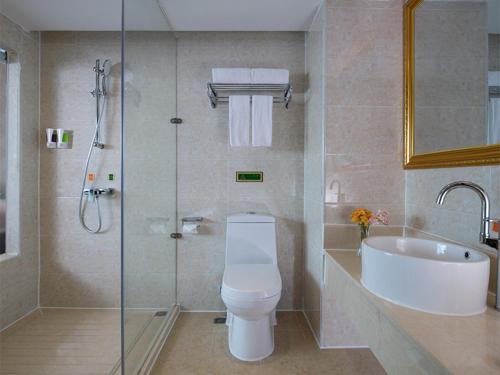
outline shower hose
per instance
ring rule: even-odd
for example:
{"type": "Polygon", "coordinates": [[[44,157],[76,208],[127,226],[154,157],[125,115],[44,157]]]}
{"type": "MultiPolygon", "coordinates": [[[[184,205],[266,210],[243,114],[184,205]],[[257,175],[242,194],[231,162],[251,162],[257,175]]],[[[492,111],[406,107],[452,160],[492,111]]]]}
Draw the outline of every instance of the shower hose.
{"type": "Polygon", "coordinates": [[[92,190],[89,190],[88,195],[89,193],[88,200],[84,199],[85,192],[85,188],[89,166],[95,145],[97,141],[97,136],[99,132],[104,111],[106,104],[106,96],[102,96],[102,104],[101,109],[98,115],[96,120],[96,124],[86,161],[80,197],[79,206],[79,220],[82,226],[87,232],[95,234],[101,232],[102,228],[102,220],[101,209],[99,201],[99,195],[92,190]],[[91,200],[95,202],[97,211],[97,227],[93,229],[89,227],[86,223],[85,218],[85,213],[87,205],[87,201],[91,201],[91,200]]]}

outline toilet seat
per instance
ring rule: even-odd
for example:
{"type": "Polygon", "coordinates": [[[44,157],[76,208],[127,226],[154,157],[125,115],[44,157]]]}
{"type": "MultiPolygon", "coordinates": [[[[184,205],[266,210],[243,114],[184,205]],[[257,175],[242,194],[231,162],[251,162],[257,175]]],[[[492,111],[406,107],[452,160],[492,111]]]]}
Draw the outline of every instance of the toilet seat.
{"type": "Polygon", "coordinates": [[[276,264],[234,264],[232,265],[226,265],[223,278],[221,294],[225,297],[235,300],[249,301],[250,300],[261,300],[275,297],[281,293],[282,287],[282,283],[280,273],[276,264]]]}

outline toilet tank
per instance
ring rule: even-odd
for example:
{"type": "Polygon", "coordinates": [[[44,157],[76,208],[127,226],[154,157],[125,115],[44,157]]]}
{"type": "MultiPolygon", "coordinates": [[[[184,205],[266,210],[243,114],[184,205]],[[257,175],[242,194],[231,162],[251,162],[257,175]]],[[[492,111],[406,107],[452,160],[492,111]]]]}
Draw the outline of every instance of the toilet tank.
{"type": "Polygon", "coordinates": [[[226,243],[226,264],[277,264],[276,225],[274,216],[251,213],[230,215],[227,218],[226,243]]]}

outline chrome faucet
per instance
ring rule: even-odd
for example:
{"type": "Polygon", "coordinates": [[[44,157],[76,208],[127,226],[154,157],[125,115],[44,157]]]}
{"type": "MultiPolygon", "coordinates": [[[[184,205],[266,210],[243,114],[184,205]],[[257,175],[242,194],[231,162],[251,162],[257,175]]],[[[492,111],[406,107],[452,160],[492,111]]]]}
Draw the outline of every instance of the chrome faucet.
{"type": "Polygon", "coordinates": [[[471,190],[477,193],[481,200],[481,223],[480,236],[479,241],[484,244],[488,244],[489,245],[488,241],[490,238],[490,201],[488,196],[484,189],[478,185],[474,183],[466,181],[458,181],[445,185],[438,194],[436,201],[436,204],[443,205],[445,199],[448,193],[453,190],[460,188],[466,188],[471,190]]]}
{"type": "MultiPolygon", "coordinates": [[[[488,195],[482,187],[474,183],[466,181],[457,181],[446,185],[442,188],[438,194],[436,201],[437,204],[442,205],[448,193],[453,190],[460,188],[464,188],[472,190],[480,197],[481,203],[481,218],[479,239],[480,243],[485,244],[497,250],[497,264],[500,271],[500,252],[498,240],[491,237],[490,228],[493,221],[490,217],[490,201],[488,195]]],[[[497,286],[495,308],[500,311],[500,272],[497,272],[497,286]]]]}

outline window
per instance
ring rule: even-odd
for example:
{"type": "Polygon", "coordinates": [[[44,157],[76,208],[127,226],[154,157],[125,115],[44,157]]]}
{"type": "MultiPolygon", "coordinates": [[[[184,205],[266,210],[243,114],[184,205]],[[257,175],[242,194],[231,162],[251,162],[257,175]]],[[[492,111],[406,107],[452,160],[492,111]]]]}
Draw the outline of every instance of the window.
{"type": "Polygon", "coordinates": [[[7,142],[7,51],[0,49],[0,255],[6,253],[6,208],[7,170],[8,161],[7,142]]]}

